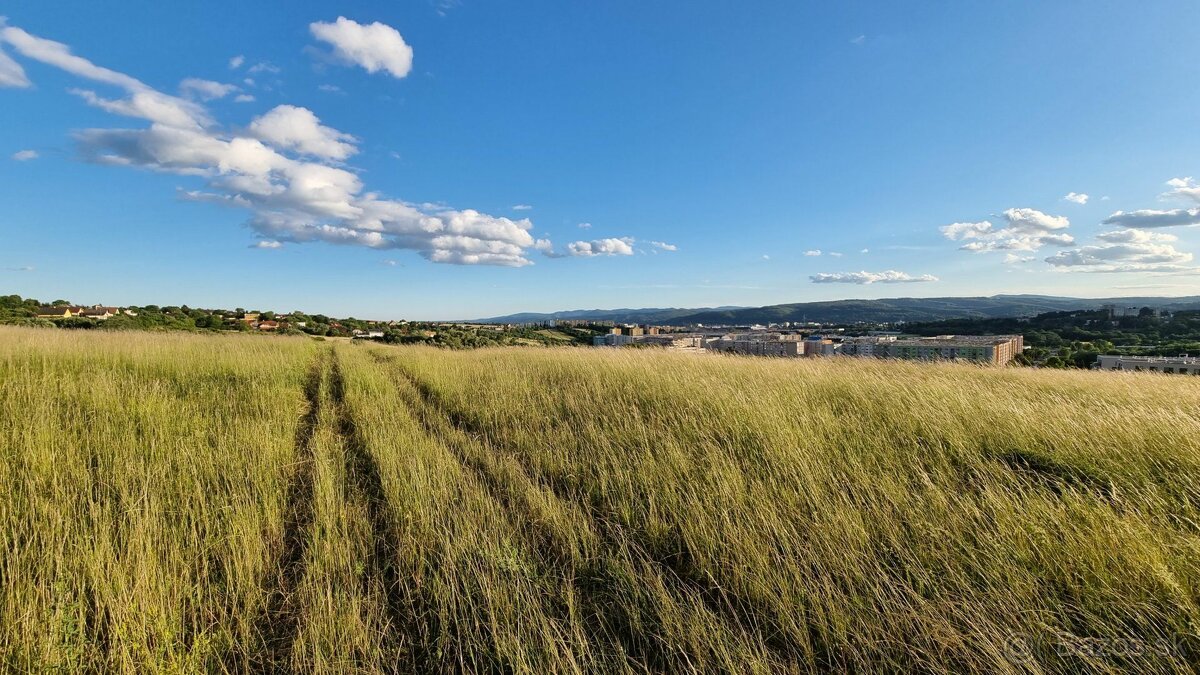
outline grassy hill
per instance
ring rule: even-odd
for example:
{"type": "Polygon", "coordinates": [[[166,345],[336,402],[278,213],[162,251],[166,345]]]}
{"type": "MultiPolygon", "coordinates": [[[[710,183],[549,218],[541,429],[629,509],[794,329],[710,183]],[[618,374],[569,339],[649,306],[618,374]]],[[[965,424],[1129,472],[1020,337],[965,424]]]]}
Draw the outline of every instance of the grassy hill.
{"type": "Polygon", "coordinates": [[[554,672],[1189,672],[1200,650],[1200,378],[850,360],[773,360],[639,351],[490,349],[470,352],[323,343],[304,338],[74,333],[0,327],[0,663],[15,671],[554,672]]]}
{"type": "Polygon", "coordinates": [[[1096,309],[1112,302],[1120,306],[1149,306],[1175,310],[1200,308],[1200,296],[1174,297],[1132,297],[1092,299],[1035,295],[998,295],[973,297],[897,298],[870,300],[860,299],[791,303],[753,308],[743,307],[726,307],[711,309],[650,309],[578,310],[545,314],[527,313],[481,320],[496,323],[526,323],[568,318],[613,321],[619,323],[650,323],[681,326],[698,324],[713,325],[745,325],[789,322],[852,323],[918,322],[965,318],[990,318],[1031,316],[1046,312],[1096,309]]]}

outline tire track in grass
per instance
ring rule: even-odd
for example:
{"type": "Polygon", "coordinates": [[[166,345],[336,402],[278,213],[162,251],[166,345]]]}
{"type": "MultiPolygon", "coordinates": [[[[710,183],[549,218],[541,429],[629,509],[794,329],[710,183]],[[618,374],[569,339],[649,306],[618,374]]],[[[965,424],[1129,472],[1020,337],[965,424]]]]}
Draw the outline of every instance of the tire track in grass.
{"type": "MultiPolygon", "coordinates": [[[[384,488],[378,464],[350,411],[345,398],[345,380],[336,351],[334,350],[331,369],[331,398],[335,407],[336,429],[346,451],[348,494],[357,494],[364,500],[372,536],[368,573],[382,586],[385,613],[390,629],[383,646],[387,654],[395,654],[394,672],[436,672],[434,640],[440,633],[436,614],[428,600],[402,583],[398,562],[400,547],[393,511],[384,488]],[[407,651],[402,650],[401,635],[410,637],[407,651]]],[[[365,577],[363,582],[369,586],[371,577],[365,577]]]]}
{"type": "Polygon", "coordinates": [[[272,569],[275,574],[274,584],[263,610],[256,621],[254,635],[262,640],[258,650],[241,649],[236,651],[248,659],[245,669],[251,672],[283,672],[289,670],[292,650],[299,629],[301,609],[295,605],[295,592],[303,579],[306,569],[305,553],[311,540],[311,530],[315,515],[314,495],[315,435],[321,412],[321,393],[325,367],[325,355],[318,355],[311,366],[303,387],[308,409],[300,418],[294,441],[294,469],[286,489],[283,540],[272,569]]]}
{"type": "MultiPolygon", "coordinates": [[[[546,486],[561,504],[580,506],[589,521],[595,524],[600,541],[607,547],[619,549],[623,547],[654,570],[654,574],[678,597],[695,597],[714,615],[731,621],[744,636],[757,636],[776,662],[776,666],[790,669],[798,667],[797,661],[804,658],[804,648],[787,638],[776,626],[764,626],[761,617],[752,616],[757,603],[738,597],[696,568],[691,555],[680,536],[674,538],[676,545],[667,553],[654,554],[640,540],[630,537],[613,516],[594,504],[579,502],[579,495],[558,480],[540,473],[515,453],[505,452],[520,467],[520,475],[533,486],[546,486]]],[[[674,653],[685,658],[682,663],[673,661],[662,635],[634,635],[645,631],[647,616],[610,615],[619,606],[604,599],[621,595],[622,573],[592,561],[580,570],[560,569],[573,585],[593,616],[615,628],[623,649],[651,671],[669,671],[687,667],[686,654],[674,653]]],[[[494,445],[488,432],[439,400],[437,393],[396,361],[373,353],[378,363],[391,365],[418,394],[414,413],[429,435],[445,440],[460,462],[474,473],[496,501],[523,518],[526,525],[537,526],[541,519],[513,511],[516,490],[481,461],[468,456],[446,432],[448,428],[489,449],[494,445]]],[[[543,556],[557,569],[569,558],[554,534],[535,527],[538,544],[543,547],[543,556]]],[[[812,631],[809,636],[813,659],[830,667],[834,665],[820,636],[812,631]]]]}

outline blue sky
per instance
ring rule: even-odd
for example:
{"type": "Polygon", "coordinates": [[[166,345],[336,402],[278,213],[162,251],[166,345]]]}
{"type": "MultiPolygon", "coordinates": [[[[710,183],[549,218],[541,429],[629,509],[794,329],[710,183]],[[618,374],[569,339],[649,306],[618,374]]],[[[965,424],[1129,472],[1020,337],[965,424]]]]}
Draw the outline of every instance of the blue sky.
{"type": "Polygon", "coordinates": [[[126,2],[119,11],[93,3],[8,3],[0,46],[0,292],[88,302],[299,309],[374,318],[456,318],[586,307],[752,305],[840,298],[1036,293],[1090,296],[1199,294],[1200,195],[1197,134],[1200,4],[1193,2],[845,2],[689,3],[413,2],[246,4],[126,2]]]}

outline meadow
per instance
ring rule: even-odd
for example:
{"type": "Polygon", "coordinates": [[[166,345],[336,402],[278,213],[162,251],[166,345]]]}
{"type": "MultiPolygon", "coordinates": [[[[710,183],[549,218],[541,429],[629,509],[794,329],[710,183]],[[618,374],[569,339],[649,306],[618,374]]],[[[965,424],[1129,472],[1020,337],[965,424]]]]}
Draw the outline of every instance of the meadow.
{"type": "Polygon", "coordinates": [[[15,672],[728,672],[1127,673],[1195,672],[1200,646],[1200,377],[833,359],[782,360],[637,350],[502,348],[462,351],[256,336],[64,331],[0,327],[0,667],[15,672]]]}

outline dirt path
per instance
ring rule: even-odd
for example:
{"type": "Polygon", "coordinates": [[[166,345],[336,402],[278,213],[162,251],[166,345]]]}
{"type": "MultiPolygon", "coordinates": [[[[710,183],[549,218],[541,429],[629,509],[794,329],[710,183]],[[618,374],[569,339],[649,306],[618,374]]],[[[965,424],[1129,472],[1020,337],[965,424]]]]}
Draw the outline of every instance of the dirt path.
{"type": "Polygon", "coordinates": [[[346,402],[344,376],[335,350],[331,370],[331,396],[335,409],[337,433],[345,449],[346,461],[347,493],[363,500],[372,534],[372,544],[363,582],[368,591],[372,583],[377,583],[381,591],[389,630],[384,645],[386,652],[394,656],[395,672],[433,672],[434,660],[430,646],[437,637],[436,613],[428,610],[429,603],[403,583],[398,565],[398,553],[400,549],[393,510],[388,500],[378,465],[346,402]]]}
{"type": "Polygon", "coordinates": [[[295,606],[295,592],[304,578],[306,565],[305,554],[311,539],[311,530],[314,517],[314,471],[315,455],[314,440],[321,413],[321,393],[325,369],[325,354],[320,354],[314,360],[304,384],[307,407],[298,424],[294,444],[295,468],[287,486],[282,544],[272,568],[276,573],[274,584],[263,612],[256,622],[256,635],[261,636],[262,644],[256,649],[243,651],[249,658],[248,669],[253,672],[279,672],[288,669],[292,650],[299,627],[300,608],[295,606]]]}

